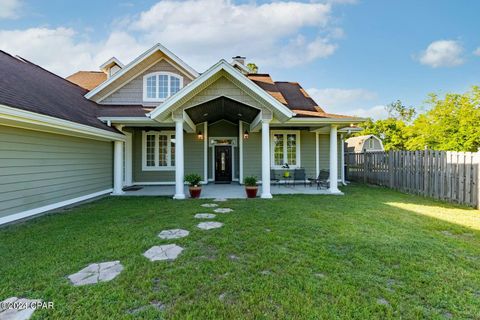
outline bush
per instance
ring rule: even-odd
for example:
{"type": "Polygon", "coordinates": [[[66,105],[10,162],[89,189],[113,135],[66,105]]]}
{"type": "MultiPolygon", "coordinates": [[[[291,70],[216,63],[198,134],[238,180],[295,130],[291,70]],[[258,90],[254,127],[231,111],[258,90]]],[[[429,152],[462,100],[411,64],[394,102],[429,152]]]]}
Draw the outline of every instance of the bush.
{"type": "Polygon", "coordinates": [[[245,186],[247,186],[252,187],[257,186],[257,178],[254,176],[249,176],[251,177],[246,177],[244,178],[244,182],[245,186]]]}
{"type": "Polygon", "coordinates": [[[194,186],[199,186],[199,185],[201,181],[201,176],[197,174],[193,173],[191,174],[189,174],[185,175],[185,181],[189,183],[189,185],[193,187],[194,186]]]}

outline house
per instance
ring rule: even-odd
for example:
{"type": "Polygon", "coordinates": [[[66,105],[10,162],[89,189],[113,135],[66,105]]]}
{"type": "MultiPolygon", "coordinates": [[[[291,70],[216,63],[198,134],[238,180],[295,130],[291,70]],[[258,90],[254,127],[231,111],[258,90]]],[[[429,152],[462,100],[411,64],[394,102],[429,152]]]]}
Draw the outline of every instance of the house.
{"type": "Polygon", "coordinates": [[[378,137],[374,135],[363,135],[359,136],[351,137],[345,140],[346,148],[347,152],[355,153],[368,152],[380,151],[384,151],[383,141],[378,137]]]}
{"type": "Polygon", "coordinates": [[[328,113],[316,103],[297,82],[276,82],[267,74],[251,74],[245,66],[243,57],[235,57],[231,63],[221,60],[201,74],[163,46],[157,44],[126,65],[114,57],[103,64],[100,71],[80,71],[65,80],[22,58],[0,52],[0,168],[0,224],[23,218],[106,194],[121,195],[124,186],[139,185],[170,185],[174,199],[185,199],[184,173],[199,173],[205,183],[242,183],[245,176],[257,176],[261,182],[261,198],[271,198],[270,180],[271,170],[283,171],[287,163],[290,169],[304,168],[307,177],[316,177],[321,169],[328,169],[331,176],[329,193],[339,193],[338,184],[343,178],[343,135],[349,127],[365,121],[361,118],[328,113]]]}

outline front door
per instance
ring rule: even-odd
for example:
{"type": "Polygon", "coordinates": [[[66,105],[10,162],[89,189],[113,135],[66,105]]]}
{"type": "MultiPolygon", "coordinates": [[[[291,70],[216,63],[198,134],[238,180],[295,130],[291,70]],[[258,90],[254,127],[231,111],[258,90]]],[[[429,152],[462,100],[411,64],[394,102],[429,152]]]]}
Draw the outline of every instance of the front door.
{"type": "Polygon", "coordinates": [[[232,178],[232,169],[231,165],[232,155],[231,156],[232,146],[215,146],[215,183],[230,183],[232,178]]]}

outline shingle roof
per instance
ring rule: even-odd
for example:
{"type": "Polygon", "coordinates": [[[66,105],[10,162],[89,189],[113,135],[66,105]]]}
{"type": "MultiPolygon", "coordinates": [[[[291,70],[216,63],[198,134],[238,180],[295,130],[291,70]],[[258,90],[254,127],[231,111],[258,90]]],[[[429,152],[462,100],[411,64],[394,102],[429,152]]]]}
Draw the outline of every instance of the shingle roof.
{"type": "Polygon", "coordinates": [[[107,79],[107,75],[103,72],[97,71],[79,71],[65,78],[69,81],[89,91],[93,89],[99,85],[107,79]]]}
{"type": "Polygon", "coordinates": [[[96,118],[97,109],[97,105],[93,102],[85,98],[86,90],[22,58],[13,57],[7,53],[0,51],[0,100],[0,104],[66,120],[90,126],[110,131],[117,132],[114,128],[109,127],[96,118]]]}
{"type": "Polygon", "coordinates": [[[141,105],[99,105],[97,109],[97,116],[100,117],[146,117],[146,114],[154,110],[153,106],[149,108],[141,105]]]}

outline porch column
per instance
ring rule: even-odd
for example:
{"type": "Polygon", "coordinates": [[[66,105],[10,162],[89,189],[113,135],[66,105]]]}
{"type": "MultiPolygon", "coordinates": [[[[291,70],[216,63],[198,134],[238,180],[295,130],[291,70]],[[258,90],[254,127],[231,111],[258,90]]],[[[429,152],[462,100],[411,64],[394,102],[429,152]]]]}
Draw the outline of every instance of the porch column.
{"type": "Polygon", "coordinates": [[[175,194],[173,198],[176,199],[185,199],[184,188],[184,141],[183,122],[183,118],[175,119],[175,130],[176,128],[175,137],[175,181],[176,189],[175,194]]]}
{"type": "Polygon", "coordinates": [[[261,198],[272,198],[270,187],[270,139],[269,124],[270,120],[265,120],[265,118],[262,122],[262,191],[261,198]]]}
{"type": "Polygon", "coordinates": [[[330,134],[330,150],[329,165],[330,169],[329,186],[329,192],[334,194],[337,193],[341,193],[338,187],[338,160],[337,137],[337,125],[331,125],[330,134]]]}
{"type": "Polygon", "coordinates": [[[112,194],[115,195],[120,195],[124,193],[122,189],[123,185],[123,152],[124,142],[122,141],[114,141],[114,165],[113,163],[114,169],[113,190],[112,194]]]}

